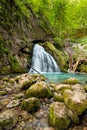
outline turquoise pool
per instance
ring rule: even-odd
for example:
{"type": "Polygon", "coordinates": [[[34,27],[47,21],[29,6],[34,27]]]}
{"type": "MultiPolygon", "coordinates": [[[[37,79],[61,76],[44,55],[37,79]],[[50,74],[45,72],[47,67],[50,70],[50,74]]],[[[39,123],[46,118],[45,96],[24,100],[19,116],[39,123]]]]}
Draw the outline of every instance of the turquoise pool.
{"type": "Polygon", "coordinates": [[[76,78],[81,82],[79,83],[86,84],[87,82],[87,74],[73,73],[69,73],[55,72],[50,72],[48,73],[42,73],[47,79],[49,81],[54,82],[58,83],[56,82],[61,82],[66,79],[71,78],[76,78]]]}

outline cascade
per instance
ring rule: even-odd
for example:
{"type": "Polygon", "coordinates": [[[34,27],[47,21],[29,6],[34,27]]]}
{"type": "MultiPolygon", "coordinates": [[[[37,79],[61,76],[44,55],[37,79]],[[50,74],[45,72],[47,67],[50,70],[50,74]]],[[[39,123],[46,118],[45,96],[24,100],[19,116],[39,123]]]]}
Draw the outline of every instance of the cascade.
{"type": "Polygon", "coordinates": [[[37,44],[36,43],[33,50],[32,65],[31,64],[32,67],[29,72],[30,73],[36,73],[35,69],[36,70],[40,73],[43,72],[60,72],[60,69],[57,64],[53,57],[48,53],[47,53],[43,47],[37,44]]]}

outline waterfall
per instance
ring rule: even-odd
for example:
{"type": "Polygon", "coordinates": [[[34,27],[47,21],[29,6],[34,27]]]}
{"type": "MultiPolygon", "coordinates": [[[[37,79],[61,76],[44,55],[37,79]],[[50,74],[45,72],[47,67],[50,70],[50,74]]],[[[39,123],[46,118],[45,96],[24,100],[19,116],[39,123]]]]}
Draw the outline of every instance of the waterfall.
{"type": "Polygon", "coordinates": [[[53,57],[48,53],[45,51],[43,47],[37,44],[36,43],[33,50],[32,65],[31,64],[32,67],[29,72],[30,73],[36,73],[35,69],[36,70],[39,72],[60,72],[60,69],[57,64],[53,57]]]}

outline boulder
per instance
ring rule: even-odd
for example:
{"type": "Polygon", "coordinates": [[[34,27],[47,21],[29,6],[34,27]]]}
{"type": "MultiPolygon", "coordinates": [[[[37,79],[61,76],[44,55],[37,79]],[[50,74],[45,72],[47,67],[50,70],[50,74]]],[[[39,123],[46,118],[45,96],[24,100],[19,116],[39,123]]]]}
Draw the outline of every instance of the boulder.
{"type": "Polygon", "coordinates": [[[72,121],[68,118],[67,113],[67,111],[68,113],[67,108],[64,103],[57,102],[53,102],[55,103],[52,103],[50,107],[48,120],[49,124],[53,126],[54,128],[55,126],[57,130],[64,130],[68,128],[71,122],[72,121]]]}
{"type": "Polygon", "coordinates": [[[72,86],[67,84],[60,84],[56,85],[56,84],[53,86],[56,92],[63,94],[64,90],[68,89],[72,89],[72,86]]]}
{"type": "Polygon", "coordinates": [[[54,100],[60,102],[64,102],[63,97],[60,93],[56,93],[55,91],[54,96],[54,100]]]}
{"type": "Polygon", "coordinates": [[[70,78],[65,80],[61,83],[73,85],[75,84],[79,84],[80,83],[78,79],[74,78],[70,78]]]}
{"type": "Polygon", "coordinates": [[[15,77],[17,78],[15,79],[18,83],[21,89],[25,89],[25,90],[29,88],[30,86],[38,81],[45,81],[46,80],[44,76],[37,74],[24,74],[19,77],[15,77]]]}
{"type": "Polygon", "coordinates": [[[83,91],[79,91],[73,90],[74,91],[70,90],[65,90],[63,94],[65,104],[66,104],[68,108],[69,108],[78,115],[81,115],[87,108],[87,104],[86,93],[82,92],[83,91]]]}
{"type": "Polygon", "coordinates": [[[1,113],[0,114],[0,130],[12,130],[14,128],[18,121],[18,113],[15,111],[9,110],[9,109],[1,113]]]}
{"type": "Polygon", "coordinates": [[[23,100],[21,104],[21,107],[25,110],[29,112],[33,112],[37,111],[40,107],[40,100],[38,98],[32,97],[33,98],[25,99],[23,100]]]}
{"type": "Polygon", "coordinates": [[[31,86],[27,91],[26,89],[26,97],[34,97],[43,98],[47,98],[48,96],[48,98],[52,96],[52,94],[49,87],[47,83],[43,81],[39,81],[41,82],[37,82],[31,86]]]}

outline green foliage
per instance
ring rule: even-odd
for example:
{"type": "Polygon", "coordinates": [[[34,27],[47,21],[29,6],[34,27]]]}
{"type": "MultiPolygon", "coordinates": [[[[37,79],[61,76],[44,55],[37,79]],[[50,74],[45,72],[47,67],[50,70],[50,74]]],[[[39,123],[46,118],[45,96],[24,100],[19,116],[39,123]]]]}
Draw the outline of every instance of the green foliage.
{"type": "Polygon", "coordinates": [[[20,73],[24,71],[22,67],[18,62],[17,58],[15,57],[9,56],[9,60],[11,68],[11,72],[15,73],[13,72],[17,73],[20,73]]]}
{"type": "Polygon", "coordinates": [[[78,44],[79,42],[82,46],[83,45],[87,44],[87,36],[83,37],[79,39],[78,40],[78,44]]]}
{"type": "Polygon", "coordinates": [[[0,56],[4,56],[3,55],[8,53],[8,49],[7,48],[6,49],[4,45],[5,43],[1,35],[0,36],[0,56]]]}

